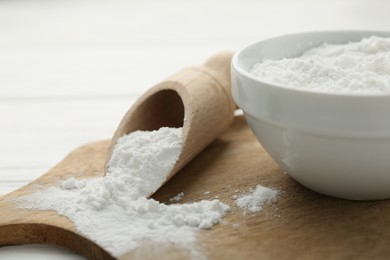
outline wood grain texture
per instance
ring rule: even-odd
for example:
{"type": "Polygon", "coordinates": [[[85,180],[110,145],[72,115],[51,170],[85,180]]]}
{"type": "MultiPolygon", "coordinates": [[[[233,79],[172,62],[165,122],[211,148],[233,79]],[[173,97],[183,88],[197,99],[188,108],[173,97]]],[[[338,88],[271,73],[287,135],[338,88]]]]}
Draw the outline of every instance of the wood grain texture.
{"type": "MultiPolygon", "coordinates": [[[[306,189],[284,174],[261,147],[247,126],[243,117],[236,117],[232,126],[177,174],[152,197],[168,204],[169,198],[180,192],[186,193],[182,202],[190,202],[217,197],[231,206],[231,210],[219,225],[214,226],[211,230],[199,231],[198,242],[199,250],[210,259],[383,259],[390,256],[390,247],[386,244],[390,237],[390,201],[359,202],[336,199],[321,195],[306,189]],[[238,188],[241,194],[257,184],[278,189],[281,193],[276,202],[265,206],[262,212],[255,214],[245,213],[236,207],[232,197],[238,188]]],[[[3,216],[0,221],[0,245],[27,243],[51,243],[68,248],[89,258],[100,259],[109,259],[107,252],[87,239],[79,235],[70,221],[50,211],[33,211],[18,209],[10,199],[14,197],[31,193],[41,186],[52,186],[76,172],[80,173],[78,179],[90,176],[103,175],[103,168],[109,142],[104,141],[86,145],[75,150],[59,164],[42,177],[27,186],[1,198],[0,207],[3,216]]],[[[140,258],[145,259],[178,259],[188,257],[188,252],[169,246],[162,248],[146,243],[135,250],[119,258],[122,259],[140,258]]]]}

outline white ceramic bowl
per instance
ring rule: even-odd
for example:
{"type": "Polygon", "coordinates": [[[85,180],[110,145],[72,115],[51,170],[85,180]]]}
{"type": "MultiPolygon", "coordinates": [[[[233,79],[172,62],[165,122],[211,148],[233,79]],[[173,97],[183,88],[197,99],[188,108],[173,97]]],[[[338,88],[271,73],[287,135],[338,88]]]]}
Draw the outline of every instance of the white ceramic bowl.
{"type": "Polygon", "coordinates": [[[236,53],[232,60],[232,95],[237,104],[243,111],[252,130],[262,145],[281,168],[297,181],[309,188],[318,192],[335,197],[358,200],[369,200],[390,198],[390,95],[371,95],[323,93],[313,91],[293,89],[263,81],[251,75],[249,70],[253,64],[260,62],[262,58],[275,59],[298,56],[306,50],[324,42],[333,43],[345,43],[373,35],[390,37],[390,32],[364,31],[330,31],[328,32],[313,32],[287,35],[265,40],[249,46],[236,53]]]}

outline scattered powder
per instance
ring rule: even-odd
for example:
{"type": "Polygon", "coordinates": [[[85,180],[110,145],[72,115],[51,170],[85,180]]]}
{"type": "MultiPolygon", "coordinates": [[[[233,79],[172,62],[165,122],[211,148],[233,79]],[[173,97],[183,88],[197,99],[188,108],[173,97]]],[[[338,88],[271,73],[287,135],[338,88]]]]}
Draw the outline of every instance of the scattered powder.
{"type": "Polygon", "coordinates": [[[84,188],[86,186],[86,182],[85,180],[81,181],[77,181],[74,177],[71,177],[61,183],[60,187],[62,188],[60,189],[68,190],[84,188]]]}
{"type": "Polygon", "coordinates": [[[181,192],[179,193],[173,197],[171,198],[170,199],[171,202],[177,202],[181,200],[182,200],[183,196],[184,196],[184,192],[181,192]]]}
{"type": "Polygon", "coordinates": [[[232,223],[232,227],[235,229],[239,228],[240,225],[238,223],[234,223],[233,225],[232,223]]]}
{"type": "MultiPolygon", "coordinates": [[[[108,165],[108,174],[104,177],[79,181],[71,177],[62,182],[60,187],[52,187],[18,199],[19,207],[37,210],[54,210],[59,214],[67,217],[72,221],[79,232],[94,241],[116,257],[137,247],[143,242],[151,242],[161,245],[173,243],[177,246],[187,250],[194,257],[198,258],[202,256],[196,249],[196,237],[198,229],[208,229],[219,222],[222,216],[229,210],[229,206],[217,200],[208,201],[204,200],[195,203],[166,205],[147,197],[163,184],[169,172],[173,167],[179,156],[182,148],[182,130],[178,128],[162,128],[157,131],[139,131],[131,133],[119,139],[108,165]]],[[[180,193],[178,199],[182,197],[183,193],[180,193]]]]}
{"type": "Polygon", "coordinates": [[[329,44],[325,43],[318,47],[310,49],[298,57],[292,58],[286,58],[279,60],[273,60],[265,59],[261,62],[256,64],[251,68],[250,73],[263,80],[272,82],[292,88],[310,90],[324,92],[357,94],[390,94],[390,38],[384,38],[372,36],[357,42],[352,42],[345,44],[329,44]]]}
{"type": "Polygon", "coordinates": [[[250,191],[249,193],[239,197],[236,199],[236,203],[240,208],[244,209],[253,213],[258,212],[262,210],[262,204],[276,201],[276,198],[278,194],[277,190],[261,186],[262,185],[257,185],[255,189],[250,191]]]}

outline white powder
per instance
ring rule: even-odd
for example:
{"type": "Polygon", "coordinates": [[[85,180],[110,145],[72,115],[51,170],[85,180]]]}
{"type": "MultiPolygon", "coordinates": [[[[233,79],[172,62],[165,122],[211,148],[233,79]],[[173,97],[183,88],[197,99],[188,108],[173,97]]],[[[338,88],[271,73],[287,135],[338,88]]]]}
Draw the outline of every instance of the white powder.
{"type": "Polygon", "coordinates": [[[185,193],[181,192],[179,193],[173,197],[171,198],[170,199],[171,202],[177,202],[181,200],[182,200],[183,196],[184,198],[184,194],[185,193]]]}
{"type": "Polygon", "coordinates": [[[260,79],[292,88],[310,90],[324,92],[357,94],[390,94],[390,38],[373,37],[365,38],[358,42],[353,42],[345,44],[324,44],[318,47],[310,49],[298,57],[292,58],[286,58],[279,60],[270,60],[266,59],[261,62],[256,64],[251,69],[249,72],[260,79]]]}
{"type": "Polygon", "coordinates": [[[157,131],[139,131],[131,133],[119,139],[108,166],[108,174],[102,178],[95,178],[79,181],[72,177],[62,182],[60,187],[52,187],[18,199],[21,208],[41,210],[54,210],[59,214],[65,216],[71,220],[79,232],[94,241],[116,257],[121,255],[137,247],[143,242],[151,242],[164,245],[172,243],[189,251],[192,256],[198,258],[202,255],[196,251],[196,234],[198,229],[208,229],[219,222],[222,216],[229,210],[229,206],[217,200],[209,201],[203,200],[195,203],[166,205],[147,197],[161,186],[180,155],[182,144],[182,128],[162,128],[157,131]]]}
{"type": "Polygon", "coordinates": [[[236,204],[241,208],[254,213],[257,212],[261,211],[264,203],[275,202],[278,194],[278,191],[274,189],[269,188],[259,185],[257,185],[255,189],[250,191],[249,193],[244,195],[237,198],[236,199],[236,204]]]}
{"type": "Polygon", "coordinates": [[[111,158],[108,164],[108,172],[104,181],[110,186],[109,190],[122,193],[126,193],[127,198],[136,199],[140,197],[145,197],[149,196],[157,190],[166,179],[167,175],[173,167],[177,160],[181,152],[182,146],[182,128],[170,128],[164,127],[156,131],[137,131],[119,138],[115,147],[111,158]],[[132,187],[127,187],[130,183],[132,187]]]}

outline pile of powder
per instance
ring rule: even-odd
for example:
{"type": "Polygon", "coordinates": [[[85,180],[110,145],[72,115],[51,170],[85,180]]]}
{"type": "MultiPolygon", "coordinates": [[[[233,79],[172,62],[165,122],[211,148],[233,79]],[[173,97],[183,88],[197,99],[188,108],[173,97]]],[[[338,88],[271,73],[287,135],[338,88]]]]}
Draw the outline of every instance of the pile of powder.
{"type": "Polygon", "coordinates": [[[176,246],[187,250],[192,256],[199,257],[196,247],[196,235],[198,229],[208,229],[219,222],[222,216],[229,210],[229,206],[217,200],[209,201],[203,201],[187,204],[176,204],[166,205],[147,197],[163,184],[168,174],[175,164],[180,154],[182,147],[182,128],[162,128],[157,131],[137,131],[129,134],[119,139],[108,165],[108,174],[104,177],[79,181],[72,177],[62,182],[60,187],[52,187],[18,199],[19,207],[38,210],[54,210],[59,214],[70,219],[80,233],[94,241],[116,257],[121,255],[137,247],[143,242],[150,242],[160,245],[166,245],[172,243],[176,246]]]}
{"type": "Polygon", "coordinates": [[[357,42],[352,42],[345,44],[329,44],[325,43],[318,47],[310,49],[298,57],[275,60],[264,59],[263,61],[254,65],[250,70],[251,74],[263,80],[292,88],[324,92],[358,94],[386,94],[390,93],[390,38],[384,38],[372,36],[357,42]]]}
{"type": "Polygon", "coordinates": [[[236,203],[240,208],[244,209],[253,213],[261,211],[264,203],[275,202],[278,194],[278,191],[274,189],[269,188],[259,185],[257,185],[255,189],[250,191],[249,193],[242,196],[237,197],[236,199],[236,203]]]}

